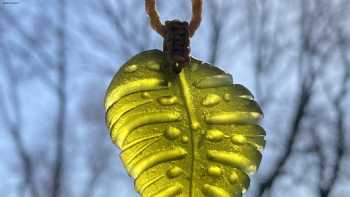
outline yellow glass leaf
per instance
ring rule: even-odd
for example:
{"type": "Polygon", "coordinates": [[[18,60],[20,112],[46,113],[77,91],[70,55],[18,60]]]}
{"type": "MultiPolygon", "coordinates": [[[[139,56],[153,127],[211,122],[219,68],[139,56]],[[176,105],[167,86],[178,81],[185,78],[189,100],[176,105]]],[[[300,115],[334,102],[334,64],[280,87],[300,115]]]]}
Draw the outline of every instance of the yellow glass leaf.
{"type": "Polygon", "coordinates": [[[246,191],[249,185],[249,175],[256,171],[261,160],[261,152],[265,143],[264,139],[265,131],[257,124],[262,116],[262,112],[249,91],[241,85],[234,84],[231,76],[218,68],[192,58],[190,65],[186,66],[180,74],[172,77],[165,74],[161,71],[161,67],[166,64],[162,51],[153,50],[144,52],[134,57],[123,66],[115,76],[108,89],[105,101],[106,113],[106,120],[112,140],[121,150],[121,158],[127,171],[135,180],[135,189],[144,197],[171,197],[175,196],[188,197],[239,197],[246,191]]]}

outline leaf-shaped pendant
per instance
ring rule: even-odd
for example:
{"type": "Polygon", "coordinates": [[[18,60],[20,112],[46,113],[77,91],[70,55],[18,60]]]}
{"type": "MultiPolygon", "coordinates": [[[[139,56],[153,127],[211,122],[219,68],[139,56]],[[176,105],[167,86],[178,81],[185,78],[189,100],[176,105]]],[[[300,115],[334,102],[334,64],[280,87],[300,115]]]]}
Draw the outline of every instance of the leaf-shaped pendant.
{"type": "Polygon", "coordinates": [[[117,73],[109,87],[105,101],[105,105],[107,112],[106,119],[113,142],[121,149],[121,158],[128,172],[135,180],[135,189],[144,197],[173,197],[177,196],[186,197],[239,197],[247,190],[250,181],[248,176],[256,171],[261,160],[261,152],[265,143],[264,139],[265,131],[258,125],[262,112],[249,91],[241,85],[233,84],[231,76],[218,68],[192,58],[190,64],[184,67],[180,73],[174,77],[169,77],[160,69],[166,62],[163,52],[156,50],[152,50],[141,53],[129,60],[117,73]]]}

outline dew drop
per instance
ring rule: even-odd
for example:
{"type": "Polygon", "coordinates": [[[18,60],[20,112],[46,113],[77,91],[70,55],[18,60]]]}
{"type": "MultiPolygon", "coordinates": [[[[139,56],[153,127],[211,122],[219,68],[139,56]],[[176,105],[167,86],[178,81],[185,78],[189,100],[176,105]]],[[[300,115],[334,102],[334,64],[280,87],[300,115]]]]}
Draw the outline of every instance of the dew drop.
{"type": "Polygon", "coordinates": [[[141,95],[141,97],[147,99],[145,98],[149,98],[152,96],[147,92],[143,92],[141,95]]]}
{"type": "Polygon", "coordinates": [[[176,103],[178,103],[178,98],[175,96],[163,96],[165,97],[160,97],[158,100],[159,103],[163,105],[172,105],[176,103]]]}
{"type": "Polygon", "coordinates": [[[176,166],[172,168],[167,171],[167,176],[170,178],[175,178],[183,174],[185,172],[179,167],[176,166]]]}
{"type": "Polygon", "coordinates": [[[202,101],[202,105],[205,106],[214,106],[218,104],[221,100],[221,97],[215,94],[208,94],[202,101]]]}
{"type": "Polygon", "coordinates": [[[238,97],[250,100],[254,100],[254,97],[250,95],[241,95],[238,97]]]}
{"type": "Polygon", "coordinates": [[[256,172],[257,168],[255,165],[249,165],[251,166],[247,167],[247,173],[251,175],[256,172]]]}
{"type": "Polygon", "coordinates": [[[196,121],[192,123],[191,126],[192,129],[196,130],[200,128],[200,126],[199,122],[196,121]]]}
{"type": "Polygon", "coordinates": [[[222,173],[222,169],[220,167],[216,166],[210,166],[208,169],[208,174],[211,176],[220,176],[222,173]]]}
{"type": "Polygon", "coordinates": [[[238,135],[233,135],[231,139],[233,143],[238,144],[243,144],[247,142],[247,138],[244,136],[240,134],[236,134],[238,135]]]}
{"type": "Polygon", "coordinates": [[[213,129],[208,131],[207,132],[206,139],[212,141],[221,141],[224,137],[224,133],[221,131],[217,129],[213,129]]]}
{"type": "Polygon", "coordinates": [[[184,143],[188,143],[189,139],[187,136],[183,136],[182,139],[183,144],[184,143]]]}
{"type": "Polygon", "coordinates": [[[239,177],[238,176],[236,172],[234,172],[230,175],[229,180],[231,184],[233,184],[237,183],[239,177]]]}
{"type": "Polygon", "coordinates": [[[165,131],[165,135],[168,139],[173,140],[177,139],[180,135],[181,134],[181,130],[175,127],[170,127],[165,131]]]}
{"type": "Polygon", "coordinates": [[[127,66],[125,70],[127,72],[133,72],[137,70],[138,68],[138,66],[134,64],[127,66]]]}

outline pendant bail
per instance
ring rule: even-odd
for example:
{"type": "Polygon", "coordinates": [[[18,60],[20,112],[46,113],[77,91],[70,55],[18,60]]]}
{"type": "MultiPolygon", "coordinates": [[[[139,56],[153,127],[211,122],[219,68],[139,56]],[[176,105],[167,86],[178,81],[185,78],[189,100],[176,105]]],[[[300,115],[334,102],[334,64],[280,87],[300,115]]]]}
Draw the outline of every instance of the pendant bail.
{"type": "Polygon", "coordinates": [[[183,68],[186,64],[190,63],[190,37],[189,26],[188,22],[184,21],[184,22],[177,20],[170,21],[165,21],[165,30],[166,30],[164,38],[163,50],[168,64],[176,74],[180,73],[183,68]]]}

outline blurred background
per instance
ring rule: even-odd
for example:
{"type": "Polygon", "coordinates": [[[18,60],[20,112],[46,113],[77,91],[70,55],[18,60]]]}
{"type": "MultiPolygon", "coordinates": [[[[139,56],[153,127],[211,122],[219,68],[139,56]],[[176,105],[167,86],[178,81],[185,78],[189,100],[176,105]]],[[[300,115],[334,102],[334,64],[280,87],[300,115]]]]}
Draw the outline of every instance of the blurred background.
{"type": "MultiPolygon", "coordinates": [[[[103,99],[107,87],[117,69],[132,56],[142,51],[162,47],[162,38],[150,28],[144,9],[144,0],[0,0],[0,197],[136,197],[131,179],[124,170],[118,156],[119,150],[112,144],[104,123],[103,99]]],[[[251,90],[264,111],[265,116],[262,124],[267,131],[267,143],[261,167],[253,179],[250,190],[245,197],[277,197],[282,196],[319,197],[350,197],[349,133],[350,127],[350,94],[350,0],[205,0],[203,23],[192,40],[192,55],[204,61],[217,65],[234,76],[235,83],[243,84],[251,90]]],[[[177,18],[188,20],[192,14],[190,0],[167,1],[159,0],[158,5],[163,21],[177,18]]]]}

